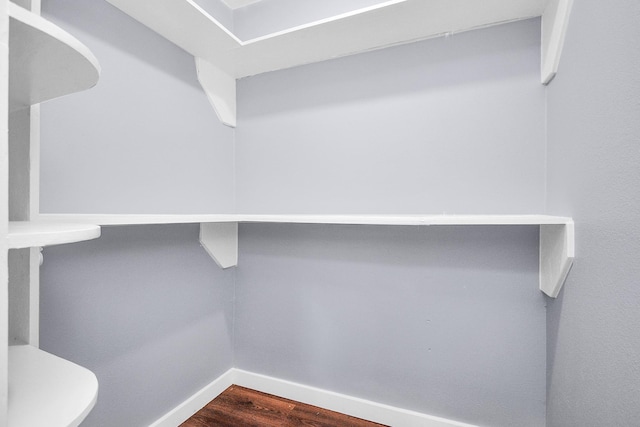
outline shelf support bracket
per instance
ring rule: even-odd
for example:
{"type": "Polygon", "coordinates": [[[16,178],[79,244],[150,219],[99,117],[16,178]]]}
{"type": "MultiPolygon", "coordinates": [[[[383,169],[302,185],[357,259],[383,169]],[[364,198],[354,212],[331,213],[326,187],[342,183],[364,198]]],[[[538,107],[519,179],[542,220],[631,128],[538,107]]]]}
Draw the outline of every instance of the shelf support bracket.
{"type": "Polygon", "coordinates": [[[575,255],[575,233],[573,220],[564,224],[544,225],[540,225],[540,257],[539,262],[540,290],[550,297],[555,298],[557,297],[572,266],[575,255]]]}
{"type": "Polygon", "coordinates": [[[562,52],[566,33],[573,3],[573,0],[550,0],[547,5],[542,16],[541,64],[541,80],[544,85],[548,85],[557,73],[562,52]]]}
{"type": "Polygon", "coordinates": [[[221,268],[225,269],[230,267],[237,266],[238,258],[238,224],[235,222],[228,223],[200,223],[200,243],[207,252],[221,268]]]}
{"type": "Polygon", "coordinates": [[[200,57],[195,57],[197,76],[200,83],[219,120],[225,125],[236,128],[236,79],[221,68],[200,57]]]}

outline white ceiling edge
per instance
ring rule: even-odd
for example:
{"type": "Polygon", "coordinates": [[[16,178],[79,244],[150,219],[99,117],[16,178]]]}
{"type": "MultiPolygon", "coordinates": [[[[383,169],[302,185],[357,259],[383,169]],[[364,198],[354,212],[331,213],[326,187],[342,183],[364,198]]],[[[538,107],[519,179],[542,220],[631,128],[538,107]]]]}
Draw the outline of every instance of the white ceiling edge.
{"type": "Polygon", "coordinates": [[[231,9],[237,9],[251,4],[256,3],[261,0],[222,0],[224,4],[225,4],[231,9]]]}

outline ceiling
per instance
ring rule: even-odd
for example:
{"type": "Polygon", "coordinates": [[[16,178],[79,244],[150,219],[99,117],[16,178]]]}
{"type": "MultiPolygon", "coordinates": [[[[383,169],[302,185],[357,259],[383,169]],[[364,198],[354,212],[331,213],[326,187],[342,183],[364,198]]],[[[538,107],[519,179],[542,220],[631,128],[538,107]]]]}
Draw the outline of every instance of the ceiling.
{"type": "Polygon", "coordinates": [[[234,9],[240,8],[250,4],[257,2],[261,0],[222,0],[229,8],[234,9]]]}

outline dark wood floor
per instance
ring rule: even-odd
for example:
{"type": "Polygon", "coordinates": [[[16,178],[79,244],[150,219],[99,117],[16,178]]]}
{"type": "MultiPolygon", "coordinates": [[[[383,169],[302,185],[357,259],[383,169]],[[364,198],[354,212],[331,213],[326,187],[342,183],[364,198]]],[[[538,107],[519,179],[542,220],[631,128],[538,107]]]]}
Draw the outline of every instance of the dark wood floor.
{"type": "Polygon", "coordinates": [[[184,423],[179,427],[243,427],[247,426],[264,427],[276,426],[281,427],[301,426],[320,427],[381,427],[381,424],[374,423],[331,411],[238,386],[233,385],[184,423]]]}

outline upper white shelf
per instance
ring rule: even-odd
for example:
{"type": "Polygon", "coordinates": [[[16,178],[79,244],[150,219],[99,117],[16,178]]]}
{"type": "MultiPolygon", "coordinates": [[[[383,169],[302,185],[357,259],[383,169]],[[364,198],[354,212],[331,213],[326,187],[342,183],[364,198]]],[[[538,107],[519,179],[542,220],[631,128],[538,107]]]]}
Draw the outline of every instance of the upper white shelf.
{"type": "Polygon", "coordinates": [[[9,223],[8,246],[12,249],[45,246],[77,242],[94,239],[99,237],[101,233],[100,226],[91,224],[60,222],[53,223],[43,222],[13,221],[9,223]]]}
{"type": "Polygon", "coordinates": [[[66,427],[78,426],[87,415],[96,403],[98,388],[97,379],[91,371],[31,346],[9,346],[9,376],[8,427],[31,427],[35,426],[66,427]]]}
{"type": "Polygon", "coordinates": [[[541,81],[547,85],[557,72],[571,7],[573,0],[393,0],[249,40],[241,40],[192,0],[106,0],[110,3],[196,57],[198,78],[219,119],[226,125],[236,127],[236,79],[258,74],[326,60],[381,48],[533,17],[542,17],[541,45],[541,81]]]}
{"type": "Polygon", "coordinates": [[[324,60],[379,48],[516,20],[539,16],[543,13],[548,0],[394,0],[260,37],[244,41],[238,38],[192,0],[107,0],[112,4],[192,54],[215,64],[234,77],[238,78],[324,60]]]}
{"type": "Polygon", "coordinates": [[[11,111],[58,97],[87,89],[95,85],[99,79],[100,67],[97,60],[87,47],[63,30],[45,19],[9,1],[10,31],[10,59],[10,80],[9,99],[11,111]]]}

